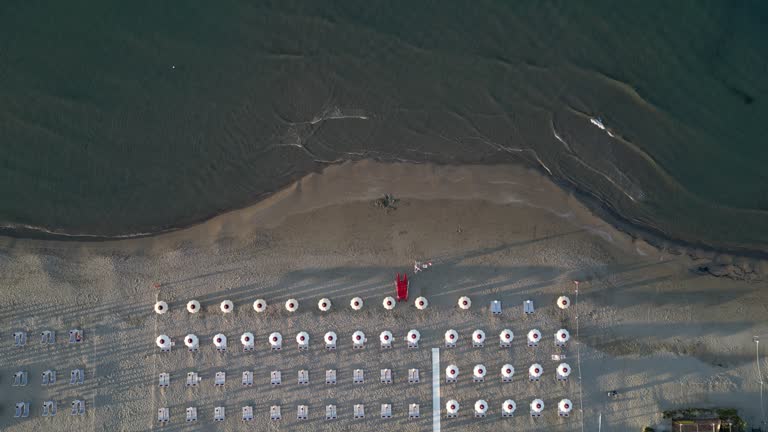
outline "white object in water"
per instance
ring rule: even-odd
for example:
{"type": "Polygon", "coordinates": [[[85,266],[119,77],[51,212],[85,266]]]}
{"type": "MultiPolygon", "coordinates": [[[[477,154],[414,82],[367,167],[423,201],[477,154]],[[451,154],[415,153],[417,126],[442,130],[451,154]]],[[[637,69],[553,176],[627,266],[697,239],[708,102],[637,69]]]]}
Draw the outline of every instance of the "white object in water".
{"type": "Polygon", "coordinates": [[[168,310],[168,305],[166,302],[162,301],[157,301],[154,306],[154,311],[158,314],[165,314],[168,310]]]}
{"type": "Polygon", "coordinates": [[[200,304],[199,301],[195,300],[190,300],[187,304],[187,308],[188,312],[193,314],[199,312],[200,308],[200,304]]]}
{"type": "Polygon", "coordinates": [[[363,305],[363,300],[359,297],[354,297],[350,302],[350,306],[352,309],[357,311],[362,309],[363,305]]]}
{"type": "Polygon", "coordinates": [[[331,301],[327,298],[321,298],[318,303],[318,307],[320,311],[325,312],[329,311],[331,307],[331,301]]]}

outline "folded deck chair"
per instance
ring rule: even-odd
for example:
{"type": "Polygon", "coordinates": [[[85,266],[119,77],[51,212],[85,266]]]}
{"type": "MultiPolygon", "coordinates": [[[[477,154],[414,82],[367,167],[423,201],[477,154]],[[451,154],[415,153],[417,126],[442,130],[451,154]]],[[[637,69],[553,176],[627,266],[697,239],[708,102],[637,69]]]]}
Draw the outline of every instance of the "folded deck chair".
{"type": "Polygon", "coordinates": [[[188,372],[187,375],[186,386],[197,386],[201,380],[197,372],[188,372]]]}
{"type": "Polygon", "coordinates": [[[272,371],[271,374],[271,385],[274,386],[281,385],[281,371],[272,371]]]}
{"type": "Polygon", "coordinates": [[[392,413],[391,404],[381,404],[381,418],[386,419],[390,418],[392,417],[392,413]]]}
{"type": "Polygon", "coordinates": [[[360,384],[364,383],[364,371],[361,369],[355,369],[353,372],[353,383],[356,384],[360,384]]]}
{"type": "Polygon", "coordinates": [[[25,402],[21,401],[22,402],[17,402],[15,406],[14,418],[24,418],[28,417],[29,413],[29,402],[25,402]]]}
{"type": "Polygon", "coordinates": [[[17,347],[22,347],[26,345],[26,332],[22,331],[18,331],[13,333],[14,341],[14,346],[17,347]]]}
{"type": "Polygon", "coordinates": [[[158,409],[158,422],[162,424],[167,423],[169,420],[169,408],[165,407],[163,407],[158,409]]]}
{"type": "Polygon", "coordinates": [[[215,386],[220,387],[220,386],[224,386],[226,381],[226,372],[222,371],[219,371],[215,373],[215,386]]]}
{"type": "Polygon", "coordinates": [[[308,406],[306,405],[298,405],[297,408],[297,420],[307,420],[308,416],[308,406]]]}
{"type": "Polygon", "coordinates": [[[163,388],[168,387],[170,383],[170,377],[169,373],[160,373],[158,377],[158,385],[163,388]]]}
{"type": "Polygon", "coordinates": [[[327,405],[326,408],[326,420],[333,420],[337,419],[336,409],[336,405],[327,405]]]}
{"type": "Polygon", "coordinates": [[[46,330],[41,332],[41,343],[42,345],[55,344],[55,335],[54,331],[46,330]]]}
{"type": "Polygon", "coordinates": [[[392,382],[392,374],[391,369],[381,369],[380,372],[380,382],[384,384],[391,384],[392,382]]]}
{"type": "Polygon", "coordinates": [[[354,407],[354,418],[357,419],[361,419],[365,417],[365,413],[364,404],[355,404],[354,407]]]}
{"type": "Polygon", "coordinates": [[[411,419],[415,419],[420,417],[420,411],[419,404],[414,403],[410,403],[412,404],[409,404],[409,418],[411,419]]]}
{"type": "Polygon", "coordinates": [[[186,422],[196,422],[197,420],[197,408],[195,407],[187,407],[186,410],[186,422]]]}
{"type": "Polygon", "coordinates": [[[253,372],[251,371],[244,371],[242,374],[242,385],[245,386],[249,386],[249,387],[253,385],[253,372]]]}
{"type": "Polygon", "coordinates": [[[419,369],[409,369],[409,377],[408,382],[413,384],[414,383],[419,383],[420,379],[419,369]]]}
{"type": "Polygon", "coordinates": [[[72,344],[78,344],[82,342],[84,338],[84,336],[82,330],[78,329],[73,329],[69,331],[69,343],[72,344]]]}
{"type": "Polygon", "coordinates": [[[274,421],[281,420],[281,407],[278,405],[272,405],[270,409],[270,419],[274,421]]]}
{"type": "Polygon", "coordinates": [[[22,386],[26,386],[28,382],[28,373],[25,371],[18,371],[14,373],[14,381],[12,385],[16,387],[22,386]]]}
{"type": "Polygon", "coordinates": [[[51,416],[55,416],[57,412],[57,406],[56,401],[50,400],[43,402],[42,409],[42,416],[46,417],[51,416]]]}
{"type": "Polygon", "coordinates": [[[225,407],[221,406],[219,406],[214,408],[214,421],[217,422],[223,422],[225,419],[225,407]]]}
{"type": "Polygon", "coordinates": [[[335,385],[337,381],[336,378],[336,370],[326,370],[326,384],[328,384],[335,385]]]}
{"type": "Polygon", "coordinates": [[[309,383],[309,374],[307,370],[299,370],[298,373],[298,384],[301,385],[308,385],[309,383]]]}
{"type": "Polygon", "coordinates": [[[71,415],[79,415],[81,416],[85,414],[85,401],[83,400],[75,400],[72,402],[72,406],[71,415]]]}
{"type": "Polygon", "coordinates": [[[491,300],[490,308],[492,315],[496,316],[501,315],[502,311],[502,306],[501,301],[497,300],[493,300],[492,302],[491,300]]]}
{"type": "Polygon", "coordinates": [[[71,369],[70,380],[70,384],[83,384],[84,382],[84,370],[82,369],[73,369],[72,371],[71,369]]]}
{"type": "Polygon", "coordinates": [[[243,406],[242,409],[242,421],[245,422],[249,422],[253,420],[253,407],[251,406],[243,406]]]}

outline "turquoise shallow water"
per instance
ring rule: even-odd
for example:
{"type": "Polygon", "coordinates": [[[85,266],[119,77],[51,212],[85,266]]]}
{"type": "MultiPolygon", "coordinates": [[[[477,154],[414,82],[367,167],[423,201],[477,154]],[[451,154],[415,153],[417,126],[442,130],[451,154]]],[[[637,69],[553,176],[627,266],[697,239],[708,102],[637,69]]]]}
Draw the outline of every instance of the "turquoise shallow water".
{"type": "Polygon", "coordinates": [[[153,232],[194,223],[231,208],[244,206],[310,171],[347,158],[473,163],[525,162],[540,167],[625,220],[673,238],[718,247],[768,250],[768,147],[763,143],[768,128],[767,31],[768,3],[760,2],[540,2],[277,2],[256,6],[243,2],[51,2],[0,4],[0,223],[16,234],[30,235],[30,228],[66,233],[111,236],[153,232]],[[614,138],[588,122],[591,116],[601,116],[614,138]]]}

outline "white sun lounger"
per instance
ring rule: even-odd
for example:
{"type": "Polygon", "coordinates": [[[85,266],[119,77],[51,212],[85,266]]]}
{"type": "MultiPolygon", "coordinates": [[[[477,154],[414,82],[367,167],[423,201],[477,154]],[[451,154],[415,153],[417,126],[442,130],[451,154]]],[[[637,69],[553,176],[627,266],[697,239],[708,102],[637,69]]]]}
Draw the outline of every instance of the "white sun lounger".
{"type": "Polygon", "coordinates": [[[392,417],[392,409],[391,404],[381,404],[381,418],[386,419],[388,419],[392,417]]]}
{"type": "Polygon", "coordinates": [[[226,372],[224,371],[219,371],[215,373],[215,386],[220,387],[225,385],[226,379],[226,372]]]}
{"type": "Polygon", "coordinates": [[[272,371],[271,374],[271,384],[272,386],[276,386],[281,385],[281,371],[272,371]]]}
{"type": "Polygon", "coordinates": [[[271,420],[276,421],[281,420],[281,407],[278,405],[272,405],[270,409],[270,416],[271,420]]]}
{"type": "Polygon", "coordinates": [[[26,341],[27,337],[26,332],[22,331],[18,331],[13,333],[14,341],[14,346],[17,347],[22,347],[26,345],[26,341]]]}
{"type": "Polygon", "coordinates": [[[502,313],[502,305],[501,301],[497,300],[493,300],[492,302],[491,300],[490,308],[492,315],[497,316],[501,315],[502,313]]]}
{"type": "Polygon", "coordinates": [[[197,372],[187,372],[186,386],[196,386],[200,383],[201,379],[198,374],[197,372]]]}
{"type": "Polygon", "coordinates": [[[333,420],[337,419],[336,406],[337,405],[327,405],[326,408],[326,420],[333,420]]]}
{"type": "Polygon", "coordinates": [[[214,421],[217,422],[223,422],[225,419],[225,407],[221,406],[219,406],[214,408],[214,421]]]}
{"type": "Polygon", "coordinates": [[[354,407],[354,418],[356,419],[360,419],[365,418],[365,413],[364,404],[355,404],[354,407]]]}
{"type": "Polygon", "coordinates": [[[245,422],[251,422],[253,419],[253,407],[251,406],[243,406],[242,409],[242,421],[245,422]]]}
{"type": "Polygon", "coordinates": [[[160,373],[158,379],[158,383],[160,388],[168,387],[170,383],[170,374],[168,373],[160,373]]]}
{"type": "Polygon", "coordinates": [[[523,304],[524,308],[524,314],[526,315],[530,315],[534,314],[535,308],[534,310],[534,305],[532,300],[525,300],[523,304]]]}
{"type": "Polygon", "coordinates": [[[14,418],[27,418],[29,415],[29,402],[25,402],[21,401],[23,402],[17,402],[15,406],[15,409],[14,418]]]}
{"type": "Polygon", "coordinates": [[[299,370],[298,373],[298,384],[301,385],[308,385],[309,383],[309,375],[308,370],[299,370]]]}
{"type": "Polygon", "coordinates": [[[336,370],[326,370],[326,384],[333,385],[337,384],[336,374],[336,370]]]}
{"type": "Polygon", "coordinates": [[[57,412],[57,404],[55,400],[49,400],[44,402],[43,401],[42,410],[42,416],[44,417],[55,416],[57,412]]]}
{"type": "Polygon", "coordinates": [[[158,409],[158,422],[162,424],[166,424],[169,420],[169,408],[165,407],[163,407],[158,409]]]}
{"type": "Polygon", "coordinates": [[[81,416],[85,414],[86,404],[84,400],[75,400],[72,402],[72,406],[71,415],[77,415],[81,416]]]}
{"type": "Polygon", "coordinates": [[[55,331],[46,330],[41,332],[41,344],[44,345],[55,344],[55,331]]]}
{"type": "Polygon", "coordinates": [[[419,404],[414,403],[410,403],[412,404],[409,404],[409,419],[416,419],[420,417],[420,411],[419,404]]]}
{"type": "Polygon", "coordinates": [[[306,405],[298,405],[297,408],[297,420],[307,420],[308,416],[308,406],[306,405]]]}
{"type": "Polygon", "coordinates": [[[72,344],[78,344],[83,342],[84,336],[83,331],[79,329],[73,329],[69,331],[69,343],[72,344]]]}
{"type": "Polygon", "coordinates": [[[392,374],[391,369],[381,369],[380,372],[380,382],[383,384],[391,384],[392,382],[392,374]]]}
{"type": "Polygon", "coordinates": [[[420,379],[419,369],[409,369],[409,375],[408,382],[412,384],[417,383],[419,383],[420,379]]]}
{"type": "Polygon", "coordinates": [[[84,383],[84,370],[82,369],[73,369],[72,371],[71,369],[70,380],[70,384],[75,384],[79,385],[84,383]]]}
{"type": "Polygon", "coordinates": [[[361,369],[355,369],[353,372],[353,383],[356,384],[360,384],[364,383],[364,371],[361,369]]]}
{"type": "Polygon", "coordinates": [[[247,386],[249,387],[253,385],[253,371],[244,371],[242,374],[242,384],[243,386],[247,386]]]}
{"type": "Polygon", "coordinates": [[[12,386],[17,387],[22,386],[26,386],[28,382],[28,372],[26,371],[18,371],[14,373],[14,380],[12,386]]]}
{"type": "Polygon", "coordinates": [[[196,422],[197,420],[197,408],[195,407],[187,407],[186,410],[186,422],[196,422]]]}

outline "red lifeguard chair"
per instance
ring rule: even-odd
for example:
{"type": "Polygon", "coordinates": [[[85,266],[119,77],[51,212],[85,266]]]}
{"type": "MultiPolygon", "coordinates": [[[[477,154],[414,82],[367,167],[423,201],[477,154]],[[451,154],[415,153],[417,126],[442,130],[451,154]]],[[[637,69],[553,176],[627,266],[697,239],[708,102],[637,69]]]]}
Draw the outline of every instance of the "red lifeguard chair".
{"type": "Polygon", "coordinates": [[[396,282],[396,297],[397,301],[408,301],[408,291],[409,283],[406,272],[403,275],[402,281],[400,275],[401,274],[397,273],[396,282]]]}

